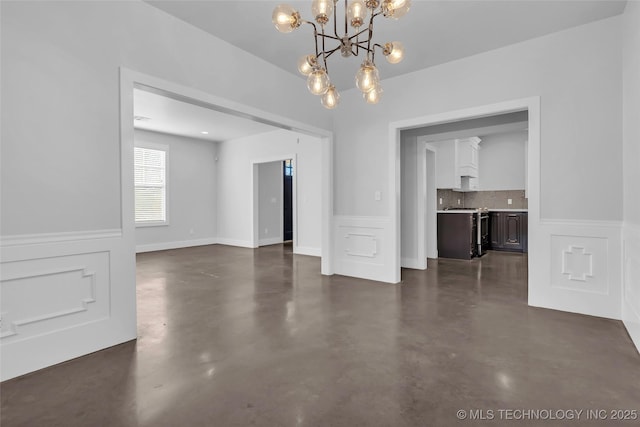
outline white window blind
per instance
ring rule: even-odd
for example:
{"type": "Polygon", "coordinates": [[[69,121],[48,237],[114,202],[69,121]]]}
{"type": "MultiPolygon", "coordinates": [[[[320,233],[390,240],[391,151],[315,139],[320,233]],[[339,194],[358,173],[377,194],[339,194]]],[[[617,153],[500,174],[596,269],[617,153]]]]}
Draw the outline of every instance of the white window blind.
{"type": "Polygon", "coordinates": [[[166,152],[162,150],[134,147],[134,154],[135,178],[135,219],[136,223],[151,223],[166,222],[166,152]]]}

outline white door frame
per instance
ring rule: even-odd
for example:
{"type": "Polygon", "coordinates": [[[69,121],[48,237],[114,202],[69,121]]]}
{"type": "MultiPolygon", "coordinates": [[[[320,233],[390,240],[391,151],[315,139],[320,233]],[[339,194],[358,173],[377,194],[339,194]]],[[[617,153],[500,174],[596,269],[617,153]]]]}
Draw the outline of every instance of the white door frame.
{"type": "Polygon", "coordinates": [[[321,222],[322,226],[321,249],[321,274],[332,275],[334,271],[333,252],[333,151],[334,138],[332,131],[319,128],[217,96],[197,89],[172,82],[122,67],[120,71],[120,133],[121,161],[121,222],[124,244],[129,248],[132,258],[135,253],[135,244],[133,158],[134,134],[133,119],[133,89],[138,88],[161,94],[179,100],[270,125],[275,127],[318,137],[321,141],[322,200],[321,222]]]}
{"type": "Polygon", "coordinates": [[[429,143],[418,141],[419,152],[422,158],[420,160],[422,174],[418,174],[419,186],[419,195],[423,194],[425,198],[425,202],[417,205],[425,210],[420,217],[420,210],[418,218],[424,218],[423,227],[424,231],[421,235],[423,243],[418,242],[418,253],[423,255],[426,264],[426,258],[437,258],[437,208],[438,204],[437,199],[436,170],[437,148],[429,143]],[[428,196],[433,196],[434,205],[431,207],[428,201],[428,196]],[[431,153],[432,164],[430,165],[428,153],[431,153]]]}
{"type": "MultiPolygon", "coordinates": [[[[400,147],[400,132],[405,130],[451,122],[527,110],[529,118],[528,135],[528,166],[527,170],[528,190],[528,236],[530,249],[529,254],[529,303],[536,286],[540,283],[537,276],[535,267],[538,263],[540,255],[536,249],[540,227],[540,97],[537,96],[430,115],[389,123],[389,193],[396,196],[391,198],[390,215],[391,222],[394,229],[391,234],[392,265],[391,269],[396,283],[401,282],[401,232],[400,165],[401,158],[400,147]]],[[[419,239],[419,244],[426,245],[426,239],[419,239]]],[[[425,253],[425,246],[417,253],[425,253]]],[[[419,202],[419,206],[424,202],[419,202]]]]}
{"type": "MultiPolygon", "coordinates": [[[[260,244],[259,215],[259,176],[258,169],[260,164],[276,162],[282,162],[291,158],[294,173],[292,178],[292,203],[293,217],[292,221],[293,235],[293,253],[298,253],[297,204],[297,154],[287,154],[285,155],[275,155],[264,158],[251,160],[251,176],[252,188],[250,202],[250,209],[252,213],[252,224],[251,243],[253,248],[258,248],[260,244]]],[[[280,211],[280,223],[283,224],[284,220],[284,212],[283,205],[281,202],[280,211]]],[[[281,173],[281,188],[282,190],[284,181],[281,173]]]]}

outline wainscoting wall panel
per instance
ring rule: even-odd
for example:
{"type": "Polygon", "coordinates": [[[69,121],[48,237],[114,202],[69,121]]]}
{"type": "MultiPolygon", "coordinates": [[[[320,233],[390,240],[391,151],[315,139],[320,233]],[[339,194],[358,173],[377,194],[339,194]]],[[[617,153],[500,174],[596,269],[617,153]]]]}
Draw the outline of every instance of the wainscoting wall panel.
{"type": "Polygon", "coordinates": [[[335,230],[335,274],[357,277],[386,282],[393,282],[393,275],[389,268],[394,255],[390,240],[391,225],[389,219],[384,217],[334,216],[335,230]]]}
{"type": "Polygon", "coordinates": [[[624,250],[623,265],[623,320],[628,331],[639,352],[640,350],[640,225],[625,224],[623,227],[623,246],[624,250]]]}
{"type": "Polygon", "coordinates": [[[587,237],[560,235],[551,234],[551,286],[558,289],[583,292],[592,292],[604,295],[609,295],[608,254],[608,239],[600,237],[587,237]]]}
{"type": "Polygon", "coordinates": [[[0,290],[2,297],[0,304],[1,324],[0,331],[1,381],[136,338],[135,303],[135,257],[132,246],[125,245],[120,230],[106,230],[97,232],[63,233],[57,235],[17,236],[2,239],[2,255],[0,274],[0,290]]]}
{"type": "Polygon", "coordinates": [[[540,231],[535,238],[535,244],[529,246],[529,305],[616,319],[621,319],[622,278],[621,273],[621,223],[602,221],[547,221],[540,221],[540,231]]]}
{"type": "Polygon", "coordinates": [[[108,317],[110,305],[109,252],[98,253],[63,256],[3,263],[0,287],[2,298],[0,311],[2,318],[2,329],[0,338],[7,343],[30,338],[41,334],[55,331],[82,323],[102,320],[108,317]]]}

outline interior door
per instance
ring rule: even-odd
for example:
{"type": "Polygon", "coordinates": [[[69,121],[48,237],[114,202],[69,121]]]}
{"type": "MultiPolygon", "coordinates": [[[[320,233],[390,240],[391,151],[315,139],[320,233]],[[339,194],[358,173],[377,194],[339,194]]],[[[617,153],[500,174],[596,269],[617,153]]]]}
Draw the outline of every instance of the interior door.
{"type": "Polygon", "coordinates": [[[293,240],[293,202],[292,198],[293,184],[293,165],[291,159],[283,161],[283,202],[284,206],[283,227],[284,233],[283,238],[284,242],[293,240]]]}

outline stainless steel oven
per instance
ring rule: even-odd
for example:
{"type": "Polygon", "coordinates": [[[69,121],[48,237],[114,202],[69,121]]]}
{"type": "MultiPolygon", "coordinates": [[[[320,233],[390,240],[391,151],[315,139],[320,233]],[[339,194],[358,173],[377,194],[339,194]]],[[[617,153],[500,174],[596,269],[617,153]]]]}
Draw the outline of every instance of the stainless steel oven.
{"type": "Polygon", "coordinates": [[[478,251],[478,256],[482,256],[489,247],[489,214],[488,210],[484,209],[478,209],[477,213],[478,219],[478,225],[477,230],[478,234],[477,243],[478,251]]]}

